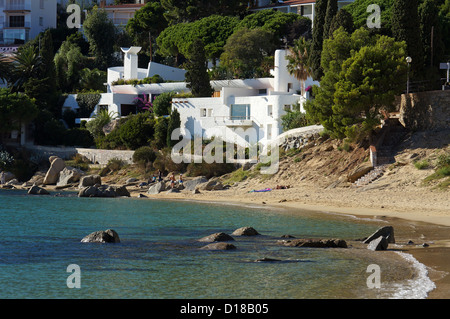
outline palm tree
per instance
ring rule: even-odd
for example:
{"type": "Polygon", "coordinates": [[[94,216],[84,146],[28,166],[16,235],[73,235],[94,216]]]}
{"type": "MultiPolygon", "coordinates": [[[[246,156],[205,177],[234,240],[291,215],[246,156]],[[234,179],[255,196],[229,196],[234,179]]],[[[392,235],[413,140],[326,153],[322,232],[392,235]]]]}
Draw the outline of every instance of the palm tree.
{"type": "Polygon", "coordinates": [[[287,69],[290,74],[295,76],[301,83],[301,93],[303,96],[305,90],[304,83],[311,74],[313,69],[308,65],[308,61],[310,53],[311,42],[306,40],[302,36],[300,38],[294,41],[293,47],[289,48],[289,54],[285,57],[288,61],[287,69]]]}
{"type": "Polygon", "coordinates": [[[3,54],[0,54],[0,80],[8,81],[6,80],[8,80],[11,73],[11,64],[3,54]]]}
{"type": "Polygon", "coordinates": [[[31,78],[35,77],[39,69],[41,63],[41,59],[38,55],[34,46],[25,46],[15,54],[13,64],[13,68],[11,76],[12,80],[12,87],[13,91],[18,91],[22,90],[25,83],[31,78]]]}

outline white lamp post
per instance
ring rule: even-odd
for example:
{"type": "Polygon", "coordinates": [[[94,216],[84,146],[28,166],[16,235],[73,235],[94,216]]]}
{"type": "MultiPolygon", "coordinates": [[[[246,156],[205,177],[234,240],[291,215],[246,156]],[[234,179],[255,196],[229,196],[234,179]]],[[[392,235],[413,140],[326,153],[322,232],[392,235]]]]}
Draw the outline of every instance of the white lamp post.
{"type": "Polygon", "coordinates": [[[410,64],[412,61],[412,59],[409,55],[407,58],[406,56],[406,61],[408,64],[407,80],[407,94],[409,94],[410,80],[409,80],[410,64]]]}

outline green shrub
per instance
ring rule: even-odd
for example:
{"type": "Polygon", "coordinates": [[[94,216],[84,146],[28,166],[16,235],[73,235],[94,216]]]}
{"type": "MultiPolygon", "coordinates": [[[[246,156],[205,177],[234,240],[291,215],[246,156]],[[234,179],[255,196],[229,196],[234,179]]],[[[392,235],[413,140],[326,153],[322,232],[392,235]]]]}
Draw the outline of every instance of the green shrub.
{"type": "Polygon", "coordinates": [[[99,102],[101,97],[101,93],[78,93],[77,96],[76,100],[79,106],[78,115],[79,117],[86,118],[90,117],[90,116],[93,111],[95,107],[99,102]]]}
{"type": "Polygon", "coordinates": [[[449,166],[450,164],[450,154],[443,154],[439,156],[438,156],[436,164],[437,167],[442,167],[449,166]]]}
{"type": "Polygon", "coordinates": [[[418,169],[420,170],[428,168],[430,166],[428,161],[426,160],[421,160],[423,161],[418,161],[414,163],[414,166],[418,169]]]}
{"type": "Polygon", "coordinates": [[[148,146],[154,135],[154,130],[155,120],[149,111],[133,115],[129,115],[126,119],[122,119],[119,126],[106,136],[101,136],[95,139],[97,148],[108,149],[128,149],[135,150],[142,146],[148,146]]]}
{"type": "Polygon", "coordinates": [[[134,152],[133,157],[133,162],[139,164],[146,164],[152,162],[156,159],[157,155],[153,149],[148,146],[144,146],[139,148],[134,152]]]}
{"type": "MultiPolygon", "coordinates": [[[[0,147],[0,170],[5,170],[13,164],[14,160],[13,156],[8,152],[6,150],[2,150],[0,147]]],[[[1,148],[1,144],[0,146],[1,148]]]]}
{"type": "Polygon", "coordinates": [[[79,128],[73,128],[66,131],[65,131],[63,144],[67,146],[73,146],[84,147],[88,148],[94,145],[95,143],[93,138],[90,133],[87,129],[79,128]]]}
{"type": "Polygon", "coordinates": [[[170,115],[171,111],[171,103],[172,99],[175,95],[175,92],[166,92],[159,95],[154,99],[153,104],[153,110],[156,116],[170,115]]]}
{"type": "Polygon", "coordinates": [[[142,146],[148,145],[154,134],[154,130],[155,120],[151,117],[149,112],[145,112],[134,115],[131,115],[127,121],[122,125],[118,129],[120,140],[126,148],[134,150],[142,146]]]}
{"type": "Polygon", "coordinates": [[[235,170],[235,165],[231,163],[207,163],[203,162],[201,163],[192,163],[188,164],[186,172],[188,176],[204,176],[208,178],[220,176],[231,172],[235,170]]]}
{"type": "Polygon", "coordinates": [[[99,174],[100,176],[104,176],[109,173],[112,172],[116,172],[123,168],[126,164],[125,162],[117,158],[114,158],[110,159],[105,167],[101,170],[99,174]]]}

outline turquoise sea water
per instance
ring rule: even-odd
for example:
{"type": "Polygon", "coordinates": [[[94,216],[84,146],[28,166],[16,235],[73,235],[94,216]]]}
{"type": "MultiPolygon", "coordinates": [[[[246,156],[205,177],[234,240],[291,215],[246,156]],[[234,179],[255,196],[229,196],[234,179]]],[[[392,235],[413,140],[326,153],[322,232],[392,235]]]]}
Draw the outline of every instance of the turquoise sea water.
{"type": "Polygon", "coordinates": [[[280,209],[211,204],[183,201],[163,201],[129,198],[90,198],[43,196],[30,196],[21,191],[0,191],[0,298],[258,298],[365,298],[368,261],[345,254],[339,249],[320,249],[283,247],[275,243],[281,235],[288,234],[298,237],[322,237],[350,239],[361,238],[373,232],[380,224],[358,222],[353,219],[329,216],[325,219],[312,213],[296,214],[280,209]],[[254,237],[235,237],[236,251],[207,251],[198,249],[206,244],[196,240],[216,232],[231,233],[241,226],[252,226],[263,235],[254,237]],[[120,235],[121,244],[80,243],[82,238],[93,231],[113,229],[120,235]],[[66,270],[71,263],[80,266],[81,289],[67,287],[67,278],[72,274],[66,270]],[[279,259],[279,262],[254,262],[265,257],[279,259]]]}

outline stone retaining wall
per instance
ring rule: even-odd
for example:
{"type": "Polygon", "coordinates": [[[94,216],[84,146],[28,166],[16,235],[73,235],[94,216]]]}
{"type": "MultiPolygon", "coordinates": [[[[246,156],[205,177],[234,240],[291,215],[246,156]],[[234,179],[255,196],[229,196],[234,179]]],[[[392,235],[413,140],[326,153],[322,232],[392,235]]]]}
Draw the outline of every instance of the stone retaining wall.
{"type": "Polygon", "coordinates": [[[37,156],[41,156],[47,158],[53,155],[61,158],[66,160],[71,159],[74,155],[79,154],[84,156],[90,160],[94,164],[106,165],[108,161],[114,158],[122,160],[126,163],[131,164],[134,151],[124,150],[115,150],[93,149],[86,148],[66,147],[53,147],[34,145],[27,145],[24,147],[31,151],[37,156]]]}
{"type": "Polygon", "coordinates": [[[409,129],[416,130],[438,130],[450,127],[450,90],[443,91],[432,91],[407,94],[403,94],[400,98],[399,105],[400,117],[400,121],[403,126],[409,129]]]}

